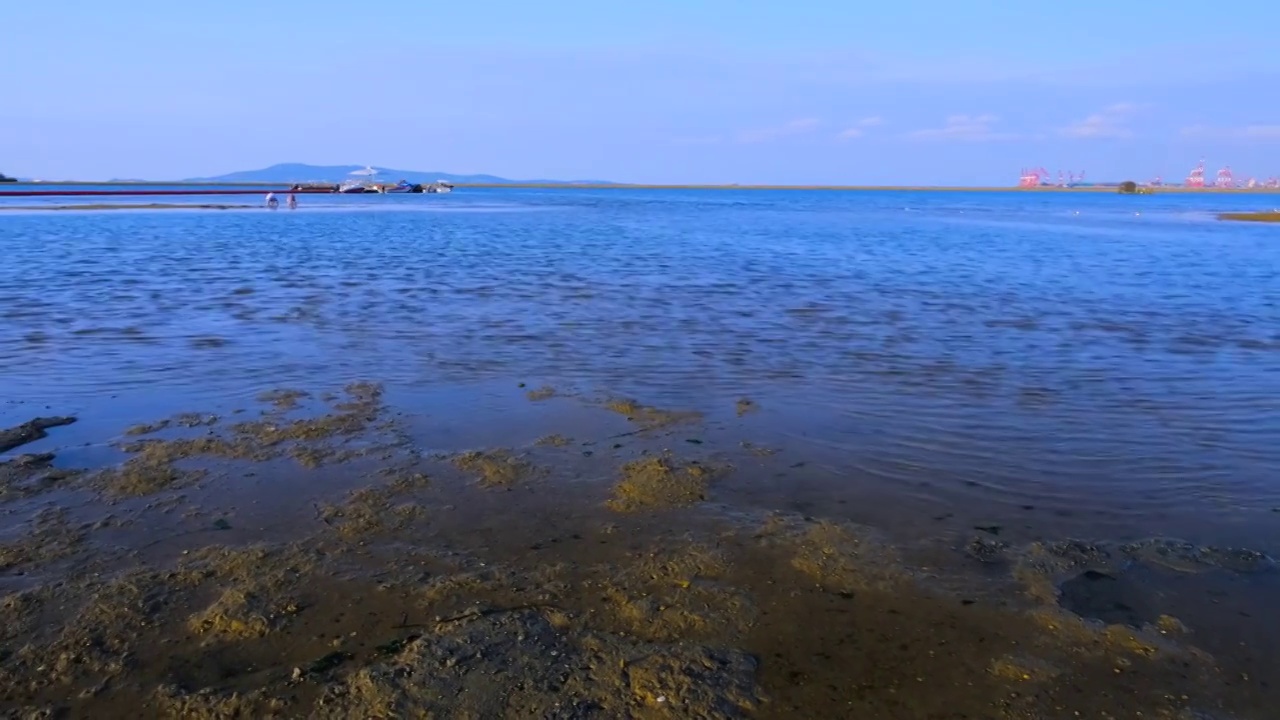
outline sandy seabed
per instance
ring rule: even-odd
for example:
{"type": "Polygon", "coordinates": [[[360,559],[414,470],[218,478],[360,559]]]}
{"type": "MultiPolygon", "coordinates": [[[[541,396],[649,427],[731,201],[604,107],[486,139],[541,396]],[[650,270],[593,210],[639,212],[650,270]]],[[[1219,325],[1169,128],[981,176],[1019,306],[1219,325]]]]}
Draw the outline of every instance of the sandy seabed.
{"type": "MultiPolygon", "coordinates": [[[[549,387],[527,391],[526,403],[580,403],[629,427],[606,436],[575,438],[555,426],[529,445],[440,453],[421,446],[376,383],[356,383],[329,395],[282,388],[259,396],[259,405],[225,417],[193,412],[125,428],[109,442],[120,461],[86,469],[65,468],[53,453],[21,453],[23,446],[61,432],[74,418],[42,417],[0,433],[0,509],[7,517],[0,539],[0,706],[7,717],[390,718],[1266,718],[1275,706],[1271,669],[1253,666],[1256,655],[1227,655],[1188,618],[1169,613],[1129,575],[1139,565],[1184,579],[1220,574],[1242,577],[1271,572],[1271,560],[1257,553],[1160,541],[1123,544],[1066,540],[1012,545],[993,526],[907,544],[853,522],[734,504],[734,483],[746,473],[770,472],[782,481],[796,460],[756,443],[720,446],[700,440],[701,415],[624,399],[566,397],[549,387]]],[[[734,409],[739,416],[765,411],[744,397],[734,409]]]]}

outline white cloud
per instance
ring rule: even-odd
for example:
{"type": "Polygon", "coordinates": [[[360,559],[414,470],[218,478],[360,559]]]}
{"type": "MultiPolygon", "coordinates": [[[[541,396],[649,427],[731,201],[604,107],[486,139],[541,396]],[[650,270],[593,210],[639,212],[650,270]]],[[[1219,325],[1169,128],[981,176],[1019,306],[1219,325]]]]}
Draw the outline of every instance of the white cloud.
{"type": "Polygon", "coordinates": [[[736,140],[741,143],[760,143],[809,133],[821,126],[822,121],[815,118],[800,118],[779,126],[745,131],[738,133],[736,140]]]}
{"type": "Polygon", "coordinates": [[[855,139],[864,136],[867,128],[878,127],[884,123],[883,117],[875,116],[870,116],[861,119],[851,126],[837,134],[837,138],[841,140],[855,139]]]}
{"type": "Polygon", "coordinates": [[[1179,132],[1182,136],[1190,138],[1237,140],[1261,140],[1280,139],[1280,124],[1266,125],[1257,124],[1238,127],[1228,128],[1200,125],[1185,127],[1179,132]]]}
{"type": "Polygon", "coordinates": [[[1142,107],[1138,104],[1125,102],[1114,104],[1071,125],[1059,129],[1059,134],[1067,137],[1087,139],[1120,139],[1133,137],[1134,133],[1128,125],[1129,119],[1142,107]]]}
{"type": "Polygon", "coordinates": [[[943,127],[918,130],[908,133],[906,137],[923,140],[989,141],[1011,139],[1019,136],[1014,134],[998,132],[994,127],[999,121],[999,117],[991,114],[972,115],[959,114],[948,117],[943,127]]]}

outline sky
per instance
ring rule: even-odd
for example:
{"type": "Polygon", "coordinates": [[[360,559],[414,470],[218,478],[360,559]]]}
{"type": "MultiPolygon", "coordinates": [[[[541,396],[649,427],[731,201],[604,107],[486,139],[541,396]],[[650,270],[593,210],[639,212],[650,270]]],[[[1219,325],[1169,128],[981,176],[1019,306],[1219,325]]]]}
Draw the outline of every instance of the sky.
{"type": "Polygon", "coordinates": [[[650,0],[640,3],[564,0],[457,2],[314,0],[269,3],[227,0],[212,3],[64,0],[0,3],[0,173],[46,179],[174,179],[209,176],[281,163],[352,164],[453,173],[490,173],[510,178],[596,179],[646,183],[715,183],[1008,185],[1027,167],[1085,174],[1089,180],[1178,180],[1203,157],[1212,172],[1229,164],[1238,178],[1280,176],[1280,4],[1272,0],[1155,0],[1051,2],[906,0],[862,4],[832,0],[650,0]]]}

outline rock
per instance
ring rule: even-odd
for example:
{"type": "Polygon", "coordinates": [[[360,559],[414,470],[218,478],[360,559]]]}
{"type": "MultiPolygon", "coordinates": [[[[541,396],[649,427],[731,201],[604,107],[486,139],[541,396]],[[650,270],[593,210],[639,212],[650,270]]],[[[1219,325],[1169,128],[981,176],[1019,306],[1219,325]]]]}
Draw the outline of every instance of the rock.
{"type": "Polygon", "coordinates": [[[1082,617],[1099,620],[1108,624],[1126,625],[1135,628],[1156,623],[1161,615],[1152,608],[1148,596],[1138,584],[1128,579],[1093,570],[1088,570],[1060,585],[1060,604],[1066,609],[1082,617]]]}
{"type": "Polygon", "coordinates": [[[64,417],[54,416],[56,417],[38,417],[15,427],[0,431],[0,452],[5,452],[37,440],[47,437],[47,429],[71,424],[76,422],[76,418],[68,416],[64,417]]]}

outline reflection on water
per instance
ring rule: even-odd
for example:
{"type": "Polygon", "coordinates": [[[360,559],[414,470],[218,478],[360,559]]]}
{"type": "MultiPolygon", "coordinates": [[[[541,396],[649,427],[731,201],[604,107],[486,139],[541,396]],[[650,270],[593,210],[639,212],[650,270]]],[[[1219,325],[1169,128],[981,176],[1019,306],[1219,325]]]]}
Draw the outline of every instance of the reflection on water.
{"type": "MultiPolygon", "coordinates": [[[[152,408],[188,410],[225,405],[271,387],[328,385],[375,377],[406,398],[456,383],[519,381],[632,395],[657,404],[714,412],[747,395],[760,403],[761,440],[797,448],[824,479],[823,494],[852,486],[958,503],[1045,509],[1060,522],[1105,516],[1131,531],[1272,539],[1280,464],[1280,246],[1273,228],[1212,222],[1212,210],[1255,207],[1259,198],[1224,196],[1125,197],[1089,194],[463,190],[448,196],[304,197],[300,210],[0,214],[0,245],[7,256],[0,293],[0,421],[10,425],[45,410],[153,418],[152,408]]],[[[498,413],[480,402],[449,413],[498,413]]]]}

